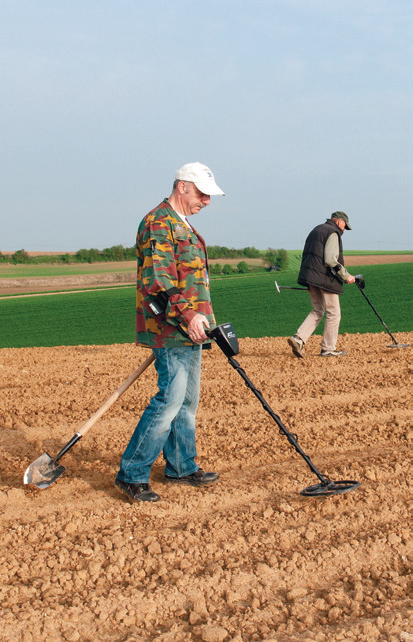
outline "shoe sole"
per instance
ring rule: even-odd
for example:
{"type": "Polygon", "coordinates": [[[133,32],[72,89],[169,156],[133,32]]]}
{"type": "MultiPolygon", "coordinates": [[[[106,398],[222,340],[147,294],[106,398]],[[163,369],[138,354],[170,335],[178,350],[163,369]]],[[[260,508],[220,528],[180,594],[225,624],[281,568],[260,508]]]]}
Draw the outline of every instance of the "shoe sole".
{"type": "Polygon", "coordinates": [[[299,358],[305,358],[305,354],[303,350],[299,351],[299,350],[296,345],[292,339],[288,339],[288,343],[291,347],[294,354],[296,356],[299,358]]]}
{"type": "Polygon", "coordinates": [[[346,356],[346,352],[345,354],[320,354],[321,357],[325,358],[332,357],[336,358],[338,357],[342,357],[346,356]]]}

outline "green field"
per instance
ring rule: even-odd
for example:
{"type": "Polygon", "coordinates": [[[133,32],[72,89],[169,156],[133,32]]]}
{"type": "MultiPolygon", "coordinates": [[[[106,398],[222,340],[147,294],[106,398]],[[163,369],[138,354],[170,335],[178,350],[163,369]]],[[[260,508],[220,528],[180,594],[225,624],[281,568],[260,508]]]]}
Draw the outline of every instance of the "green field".
{"type": "MultiPolygon", "coordinates": [[[[135,291],[133,286],[119,289],[108,289],[90,292],[64,293],[48,296],[8,298],[0,300],[0,348],[71,345],[99,345],[134,342],[135,291]]],[[[238,337],[288,336],[294,332],[310,310],[308,293],[287,289],[278,294],[274,284],[274,278],[281,285],[296,285],[296,272],[266,273],[213,280],[211,284],[212,296],[217,323],[232,322],[238,337]]],[[[411,284],[413,267],[411,263],[402,263],[373,266],[359,266],[356,271],[364,275],[366,282],[365,292],[392,333],[412,330],[412,293],[411,284]]],[[[341,298],[342,318],[340,333],[375,333],[385,331],[379,320],[365,300],[356,285],[344,286],[344,293],[341,298]]],[[[318,335],[323,331],[321,324],[317,330],[318,335]]]]}
{"type": "MultiPolygon", "coordinates": [[[[262,275],[250,278],[241,285],[240,280],[236,278],[229,288],[227,282],[213,282],[212,289],[215,314],[219,322],[232,321],[238,337],[288,336],[294,333],[311,309],[308,293],[294,290],[283,290],[278,294],[274,284],[275,279],[279,285],[297,286],[296,280],[297,274],[288,272],[262,275]]],[[[411,283],[413,267],[410,263],[370,266],[358,266],[352,270],[353,274],[362,272],[366,281],[365,293],[391,331],[412,331],[412,292],[411,283]]],[[[385,329],[364,298],[356,285],[344,285],[344,292],[340,298],[342,313],[340,332],[356,333],[381,332],[385,329]]],[[[317,329],[316,334],[322,334],[323,321],[317,329]]]]}

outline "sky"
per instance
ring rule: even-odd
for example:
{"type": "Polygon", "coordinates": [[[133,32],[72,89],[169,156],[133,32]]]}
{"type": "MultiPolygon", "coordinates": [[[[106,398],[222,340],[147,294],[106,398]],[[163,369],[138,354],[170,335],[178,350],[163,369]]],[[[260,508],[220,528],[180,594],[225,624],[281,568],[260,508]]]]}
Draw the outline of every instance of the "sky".
{"type": "Polygon", "coordinates": [[[210,167],[226,197],[211,197],[211,205],[190,220],[211,246],[301,249],[309,231],[339,209],[348,214],[352,228],[342,237],[345,250],[413,250],[413,3],[409,0],[174,0],[1,0],[0,11],[0,251],[65,251],[135,244],[136,228],[145,214],[170,195],[176,170],[185,163],[198,161],[210,167]]]}

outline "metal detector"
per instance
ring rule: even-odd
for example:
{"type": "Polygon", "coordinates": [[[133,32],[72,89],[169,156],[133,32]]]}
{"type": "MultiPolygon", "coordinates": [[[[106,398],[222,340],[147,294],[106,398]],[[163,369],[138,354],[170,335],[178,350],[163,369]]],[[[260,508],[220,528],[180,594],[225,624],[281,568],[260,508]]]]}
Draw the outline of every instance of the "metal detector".
{"type": "Polygon", "coordinates": [[[308,288],[297,287],[289,286],[284,286],[278,285],[277,281],[275,281],[275,286],[279,294],[282,288],[283,289],[296,290],[308,292],[308,288]]]}
{"type": "Polygon", "coordinates": [[[300,491],[301,495],[313,497],[324,496],[329,496],[346,493],[355,489],[360,486],[360,482],[351,480],[333,481],[326,475],[321,474],[312,462],[308,455],[302,449],[299,445],[297,435],[289,432],[282,422],[279,416],[273,411],[260,392],[252,383],[241,366],[233,357],[239,353],[239,347],[237,337],[231,323],[224,323],[211,330],[206,330],[206,334],[215,341],[227,358],[231,366],[240,374],[248,388],[252,391],[259,400],[264,408],[270,415],[278,426],[281,434],[283,434],[294,448],[303,458],[312,471],[319,479],[320,483],[308,487],[300,491]]]}
{"type": "Polygon", "coordinates": [[[366,295],[364,291],[365,285],[365,281],[363,276],[364,275],[360,274],[355,276],[355,281],[357,286],[361,293],[375,313],[391,338],[393,342],[393,344],[386,346],[389,348],[403,348],[410,347],[410,344],[402,344],[398,343],[386,324],[377,311],[366,295]]]}

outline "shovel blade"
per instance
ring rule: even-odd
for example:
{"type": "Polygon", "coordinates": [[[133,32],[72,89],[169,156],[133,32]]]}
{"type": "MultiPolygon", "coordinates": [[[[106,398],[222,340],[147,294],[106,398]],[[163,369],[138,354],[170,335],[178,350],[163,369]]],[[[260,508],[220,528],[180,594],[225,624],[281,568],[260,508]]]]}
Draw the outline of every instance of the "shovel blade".
{"type": "Polygon", "coordinates": [[[65,472],[66,468],[55,463],[55,461],[48,453],[44,453],[28,467],[24,475],[24,484],[32,484],[41,489],[47,488],[49,486],[53,483],[65,472]]]}

